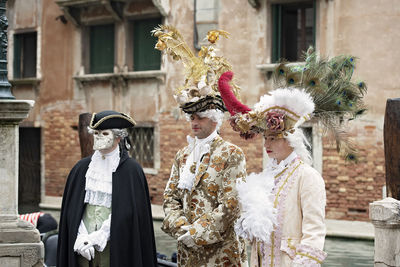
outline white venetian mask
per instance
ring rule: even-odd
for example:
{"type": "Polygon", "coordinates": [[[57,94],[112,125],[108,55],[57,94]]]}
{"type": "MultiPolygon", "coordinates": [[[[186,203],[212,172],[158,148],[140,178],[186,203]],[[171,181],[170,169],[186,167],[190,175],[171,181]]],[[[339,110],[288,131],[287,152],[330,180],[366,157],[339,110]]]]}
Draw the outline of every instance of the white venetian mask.
{"type": "Polygon", "coordinates": [[[93,135],[94,137],[94,142],[93,149],[96,150],[102,150],[111,148],[113,146],[114,138],[114,134],[111,130],[107,129],[108,130],[95,130],[93,135]]]}

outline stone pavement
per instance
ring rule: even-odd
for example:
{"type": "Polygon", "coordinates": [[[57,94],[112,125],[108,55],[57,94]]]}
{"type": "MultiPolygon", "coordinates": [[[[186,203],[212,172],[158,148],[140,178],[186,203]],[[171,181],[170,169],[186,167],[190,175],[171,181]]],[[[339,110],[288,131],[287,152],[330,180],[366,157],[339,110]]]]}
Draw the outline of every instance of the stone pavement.
{"type": "MultiPolygon", "coordinates": [[[[374,240],[374,228],[371,222],[357,221],[352,221],[338,220],[326,219],[327,231],[327,236],[336,237],[340,237],[360,239],[367,239],[374,240]]],[[[164,216],[163,210],[161,205],[152,205],[152,212],[154,220],[162,220],[164,216]]]]}

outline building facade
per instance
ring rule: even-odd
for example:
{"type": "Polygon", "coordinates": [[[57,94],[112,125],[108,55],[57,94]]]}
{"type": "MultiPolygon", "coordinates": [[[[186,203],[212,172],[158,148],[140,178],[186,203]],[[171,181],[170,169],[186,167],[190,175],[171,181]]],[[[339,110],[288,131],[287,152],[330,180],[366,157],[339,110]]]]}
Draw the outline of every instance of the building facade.
{"type": "MultiPolygon", "coordinates": [[[[159,24],[172,24],[178,29],[195,51],[202,45],[206,32],[214,27],[230,32],[230,38],[219,40],[220,53],[230,61],[238,83],[242,89],[242,101],[250,106],[257,102],[260,96],[272,89],[271,73],[280,57],[295,63],[301,62],[301,52],[311,45],[323,56],[332,57],[341,54],[351,54],[358,58],[354,77],[364,80],[369,87],[365,99],[368,109],[366,115],[349,125],[349,131],[360,150],[358,165],[344,161],[336,152],[336,146],[316,125],[308,124],[305,129],[312,141],[314,165],[324,176],[327,192],[327,219],[368,220],[368,203],[382,198],[385,181],[384,170],[383,127],[386,99],[398,96],[400,75],[391,75],[399,69],[400,52],[394,48],[400,46],[400,30],[397,26],[400,22],[400,6],[396,0],[194,0],[9,0],[7,4],[9,27],[8,74],[14,96],[18,99],[31,99],[37,101],[27,120],[20,127],[20,202],[22,210],[58,208],[69,170],[81,157],[77,130],[79,114],[112,109],[130,114],[139,124],[131,133],[133,144],[132,154],[143,165],[148,181],[153,204],[161,204],[163,192],[175,154],[186,142],[186,136],[190,131],[190,126],[172,98],[172,90],[183,84],[183,66],[153,48],[157,40],[149,32],[159,24]]],[[[259,136],[250,142],[241,140],[225,122],[220,133],[224,138],[240,146],[246,154],[248,172],[260,172],[267,159],[263,152],[263,140],[259,136]]]]}

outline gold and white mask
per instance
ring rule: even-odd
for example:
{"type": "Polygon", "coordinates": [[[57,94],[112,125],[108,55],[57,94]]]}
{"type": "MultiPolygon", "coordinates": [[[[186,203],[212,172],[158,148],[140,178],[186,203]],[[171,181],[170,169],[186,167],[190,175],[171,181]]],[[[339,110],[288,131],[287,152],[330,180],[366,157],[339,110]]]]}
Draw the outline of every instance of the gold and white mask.
{"type": "Polygon", "coordinates": [[[113,132],[109,129],[105,130],[95,130],[93,134],[94,138],[94,142],[93,149],[96,150],[102,150],[111,148],[113,145],[115,137],[113,132]]]}

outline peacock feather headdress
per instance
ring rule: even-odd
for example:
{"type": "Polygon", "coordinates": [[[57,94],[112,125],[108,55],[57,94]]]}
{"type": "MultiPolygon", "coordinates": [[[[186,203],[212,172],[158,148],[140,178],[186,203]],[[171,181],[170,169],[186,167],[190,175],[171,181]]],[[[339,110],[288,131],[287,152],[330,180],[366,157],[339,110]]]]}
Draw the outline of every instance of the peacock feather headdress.
{"type": "Polygon", "coordinates": [[[281,62],[275,70],[273,76],[276,89],[269,94],[262,97],[253,110],[242,104],[230,93],[228,81],[232,78],[232,73],[225,73],[220,80],[220,91],[226,106],[235,108],[228,109],[231,114],[231,126],[245,138],[251,138],[259,132],[264,131],[274,131],[282,135],[292,131],[302,123],[312,117],[314,122],[318,122],[327,131],[332,134],[336,142],[338,151],[348,160],[356,160],[356,150],[354,144],[349,140],[346,129],[346,122],[354,119],[365,112],[366,108],[363,102],[363,98],[367,90],[366,85],[363,81],[353,82],[351,79],[354,71],[356,59],[352,56],[341,55],[328,60],[319,58],[311,47],[304,55],[305,61],[303,65],[291,66],[286,62],[281,62]],[[290,113],[296,114],[296,116],[290,115],[290,113]]]}
{"type": "Polygon", "coordinates": [[[365,82],[361,81],[351,81],[356,64],[356,58],[349,55],[341,55],[328,59],[320,58],[313,48],[309,48],[304,54],[305,64],[300,66],[289,67],[287,63],[283,62],[278,66],[274,72],[274,83],[276,87],[288,87],[301,88],[311,95],[316,108],[313,113],[313,120],[319,122],[324,129],[333,136],[336,141],[337,149],[347,160],[356,160],[356,150],[354,145],[349,139],[345,128],[347,122],[353,120],[366,111],[366,109],[363,98],[366,93],[367,89],[365,82]]]}
{"type": "MultiPolygon", "coordinates": [[[[189,113],[200,112],[210,108],[215,108],[226,111],[226,109],[220,95],[217,82],[221,74],[232,69],[228,61],[223,57],[217,55],[217,51],[216,44],[220,36],[228,38],[229,33],[221,30],[213,30],[208,32],[207,39],[211,45],[207,46],[202,46],[197,57],[192,51],[184,40],[182,36],[175,27],[168,25],[160,25],[151,32],[158,40],[155,48],[159,50],[164,51],[170,55],[174,60],[181,61],[185,69],[185,81],[183,85],[175,90],[174,97],[184,112],[189,113]]],[[[239,97],[239,87],[233,83],[233,90],[236,96],[239,97]]]]}

